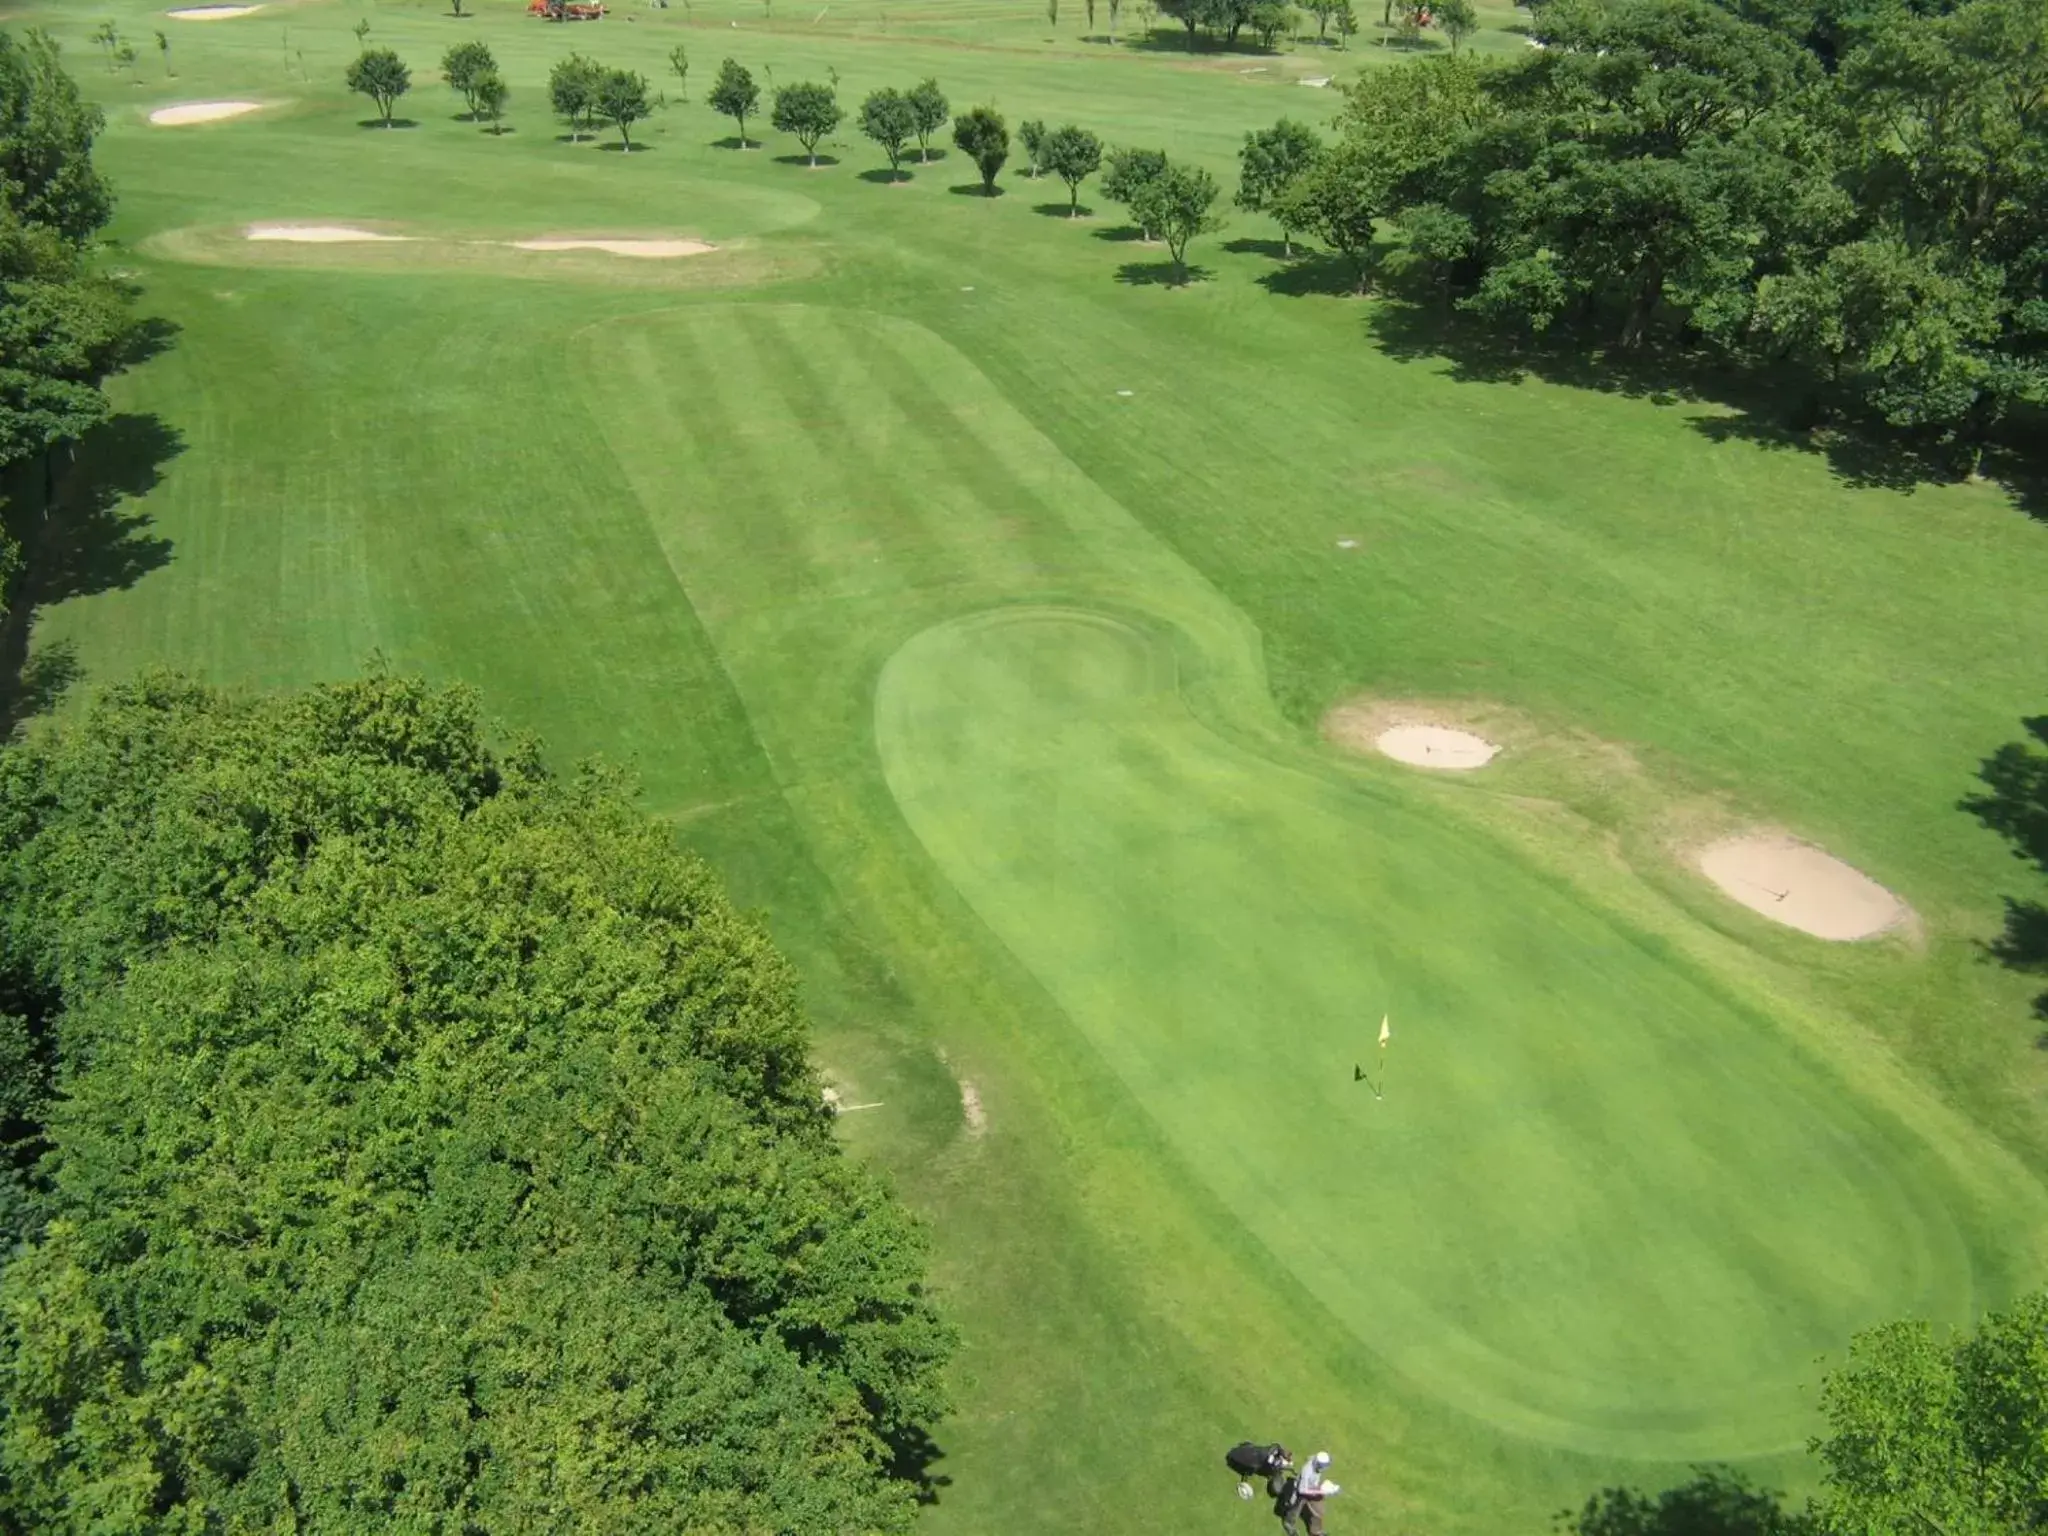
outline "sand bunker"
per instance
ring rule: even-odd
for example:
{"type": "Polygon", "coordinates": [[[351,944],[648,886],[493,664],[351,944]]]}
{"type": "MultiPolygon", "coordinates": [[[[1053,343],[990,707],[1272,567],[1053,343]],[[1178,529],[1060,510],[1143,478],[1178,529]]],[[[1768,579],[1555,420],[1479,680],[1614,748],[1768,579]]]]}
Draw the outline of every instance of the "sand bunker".
{"type": "Polygon", "coordinates": [[[233,117],[260,110],[261,103],[241,101],[218,101],[180,104],[157,109],[150,114],[149,121],[154,125],[171,126],[210,122],[233,117]]]}
{"type": "Polygon", "coordinates": [[[1901,923],[1909,914],[1904,903],[1868,877],[1818,848],[1783,833],[1758,832],[1725,839],[1703,848],[1697,855],[1698,868],[1727,895],[1767,917],[1811,935],[1833,941],[1851,941],[1875,936],[1901,923]]]}
{"type": "Polygon", "coordinates": [[[255,225],[245,231],[245,238],[254,241],[285,241],[302,243],[395,242],[407,240],[411,237],[384,234],[350,226],[328,225],[255,225]]]}
{"type": "Polygon", "coordinates": [[[1469,771],[1483,767],[1497,755],[1499,747],[1469,732],[1439,726],[1410,724],[1394,726],[1379,733],[1374,740],[1375,747],[1386,756],[1413,766],[1450,771],[1469,771]]]}
{"type": "Polygon", "coordinates": [[[517,249],[546,252],[594,250],[622,256],[642,258],[666,258],[683,257],[706,253],[716,248],[701,241],[678,239],[533,239],[513,242],[517,249]]]}
{"type": "Polygon", "coordinates": [[[198,6],[170,10],[166,14],[173,19],[192,21],[210,21],[226,19],[249,14],[261,10],[264,5],[259,4],[231,4],[198,6]]]}
{"type": "Polygon", "coordinates": [[[987,1117],[976,1085],[972,1081],[962,1078],[959,1083],[965,1126],[970,1136],[979,1136],[986,1131],[987,1117]]]}

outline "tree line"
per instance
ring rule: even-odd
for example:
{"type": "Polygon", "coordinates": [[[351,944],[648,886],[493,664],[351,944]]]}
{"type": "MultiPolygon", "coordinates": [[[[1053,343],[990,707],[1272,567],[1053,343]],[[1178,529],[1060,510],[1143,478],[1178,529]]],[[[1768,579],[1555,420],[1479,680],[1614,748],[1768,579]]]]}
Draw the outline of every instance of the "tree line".
{"type": "Polygon", "coordinates": [[[613,773],[549,773],[532,742],[491,745],[468,693],[385,676],[276,696],[241,696],[156,673],[103,694],[64,726],[0,753],[0,1532],[685,1530],[903,1532],[917,1506],[952,1335],[927,1294],[925,1234],[866,1165],[842,1154],[826,1115],[789,964],[613,773]]]}
{"type": "Polygon", "coordinates": [[[1319,239],[1352,266],[1356,286],[1404,279],[1499,337],[1635,350],[1659,344],[1709,349],[1745,370],[1799,380],[1803,423],[1853,420],[1933,450],[1967,474],[2011,414],[2048,405],[2048,9],[2034,0],[1925,0],[1912,6],[1853,0],[1554,0],[1535,10],[1529,56],[1506,62],[1443,56],[1364,73],[1348,87],[1328,145],[1279,129],[1246,146],[1243,202],[1319,239]]]}

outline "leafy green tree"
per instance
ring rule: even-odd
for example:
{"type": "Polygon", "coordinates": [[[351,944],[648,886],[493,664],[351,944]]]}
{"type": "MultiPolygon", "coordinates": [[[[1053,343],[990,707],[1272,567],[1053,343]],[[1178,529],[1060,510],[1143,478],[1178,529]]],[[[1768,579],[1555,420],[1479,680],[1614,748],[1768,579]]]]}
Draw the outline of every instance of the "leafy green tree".
{"type": "Polygon", "coordinates": [[[463,96],[468,116],[473,122],[477,119],[479,104],[475,86],[477,79],[487,72],[495,72],[497,68],[494,57],[486,44],[476,41],[468,41],[451,46],[444,55],[441,67],[446,83],[463,96]]]}
{"type": "Polygon", "coordinates": [[[1037,180],[1043,167],[1043,151],[1047,130],[1043,120],[1028,120],[1020,124],[1018,140],[1025,152],[1031,178],[1037,180]]]}
{"type": "Polygon", "coordinates": [[[1357,140],[1347,139],[1317,154],[1311,162],[1297,171],[1272,199],[1267,210],[1284,228],[1308,231],[1352,264],[1357,292],[1364,293],[1368,278],[1366,257],[1372,245],[1377,221],[1389,212],[1387,161],[1357,140]]]}
{"type": "Polygon", "coordinates": [[[1059,0],[1045,0],[1046,12],[1050,26],[1056,28],[1058,24],[1059,0]]]}
{"type": "Polygon", "coordinates": [[[1478,30],[1479,24],[1478,14],[1471,0],[1434,0],[1433,12],[1436,25],[1442,29],[1449,40],[1454,53],[1460,49],[1465,39],[1478,30]]]}
{"type": "Polygon", "coordinates": [[[884,150],[893,177],[900,175],[900,162],[907,143],[916,131],[917,119],[915,110],[904,94],[893,88],[883,88],[871,93],[862,104],[859,120],[861,132],[884,150]]]}
{"type": "Polygon", "coordinates": [[[1257,0],[1249,12],[1248,22],[1261,48],[1269,51],[1274,48],[1280,36],[1298,27],[1299,13],[1294,7],[1279,0],[1257,0]]]}
{"type": "Polygon", "coordinates": [[[1098,137],[1090,131],[1069,124],[1046,134],[1040,147],[1044,166],[1068,185],[1070,196],[1070,218],[1078,217],[1078,193],[1080,185],[1100,168],[1102,161],[1102,146],[1098,137]]]}
{"type": "Polygon", "coordinates": [[[596,117],[617,127],[621,135],[621,152],[631,152],[630,125],[648,117],[652,111],[646,79],[635,72],[624,70],[613,70],[605,73],[598,85],[594,110],[596,117]]]}
{"type": "Polygon", "coordinates": [[[91,35],[92,40],[105,54],[108,72],[112,74],[115,70],[115,54],[119,46],[120,36],[114,24],[110,21],[103,21],[94,30],[91,35]]]}
{"type": "Polygon", "coordinates": [[[728,57],[722,62],[708,100],[714,111],[735,119],[739,140],[739,148],[743,150],[749,147],[746,137],[746,120],[756,109],[759,99],[759,89],[749,71],[728,57]]]}
{"type": "Polygon", "coordinates": [[[675,74],[679,82],[679,99],[687,101],[687,78],[689,70],[689,60],[686,48],[681,44],[676,44],[671,50],[668,56],[668,62],[671,72],[675,74]]]}
{"type": "Polygon", "coordinates": [[[1116,41],[1116,37],[1120,14],[1122,0],[1107,0],[1108,22],[1108,40],[1113,45],[1116,41]]]}
{"type": "Polygon", "coordinates": [[[593,128],[599,112],[600,94],[608,72],[595,61],[583,55],[572,53],[556,63],[550,71],[548,87],[551,110],[569,125],[572,142],[580,142],[585,132],[593,128]]]}
{"type": "MultiPolygon", "coordinates": [[[[2027,718],[2021,722],[2031,741],[2006,744],[1982,764],[1979,772],[1986,792],[1966,798],[1962,806],[2010,843],[2013,856],[2043,877],[2048,877],[2048,750],[2048,715],[2027,718]]],[[[2048,976],[2048,900],[2008,897],[2006,903],[2004,934],[1992,949],[2010,967],[2027,974],[2048,976]]],[[[2048,992],[2035,1000],[2036,1015],[2048,1022],[2048,992]]]]}
{"type": "Polygon", "coordinates": [[[473,82],[477,106],[474,115],[488,121],[494,136],[501,136],[503,129],[502,121],[509,98],[509,88],[497,69],[493,67],[478,73],[473,82]]]}
{"type": "Polygon", "coordinates": [[[771,122],[777,130],[794,135],[805,148],[811,167],[817,166],[817,144],[841,124],[844,114],[830,85],[812,82],[800,82],[778,90],[775,95],[771,122]]]}
{"type": "Polygon", "coordinates": [[[1848,1363],[1826,1378],[1819,1403],[1826,1428],[1813,1447],[1824,1468],[1819,1514],[1823,1529],[1846,1536],[2016,1536],[2039,1530],[2048,1494],[2048,1293],[2036,1293],[1981,1321],[1974,1334],[1944,1338],[1923,1322],[1896,1323],[1867,1331],[1852,1341],[1848,1363]]]}
{"type": "Polygon", "coordinates": [[[175,77],[171,66],[170,50],[170,39],[164,31],[156,30],[154,36],[167,79],[175,77]]]}
{"type": "Polygon", "coordinates": [[[1004,118],[992,108],[978,107],[953,119],[954,144],[974,162],[982,179],[983,196],[995,196],[996,177],[1008,158],[1009,137],[1004,118]]]}
{"type": "Polygon", "coordinates": [[[930,137],[939,131],[949,119],[950,107],[935,78],[928,77],[912,88],[905,97],[912,109],[920,154],[920,163],[927,161],[930,137]]]}
{"type": "Polygon", "coordinates": [[[1220,191],[1213,177],[1205,169],[1170,164],[1143,186],[1132,211],[1167,244],[1178,284],[1187,282],[1186,250],[1194,237],[1221,227],[1212,210],[1220,191]]]}
{"type": "MultiPolygon", "coordinates": [[[[1282,119],[1272,128],[1247,134],[1240,152],[1240,179],[1235,201],[1237,206],[1251,212],[1278,211],[1284,207],[1284,193],[1293,180],[1314,162],[1323,149],[1322,141],[1312,128],[1289,119],[1282,119]]],[[[1291,228],[1282,220],[1283,253],[1291,258],[1291,228]]]]}
{"type": "Polygon", "coordinates": [[[531,743],[492,749],[468,695],[389,677],[255,699],[156,674],[107,694],[58,732],[0,755],[0,972],[40,987],[67,1071],[64,1095],[41,1105],[51,1157],[39,1224],[0,1277],[0,1527],[18,1531],[445,1530],[908,1531],[918,1486],[899,1470],[944,1402],[939,1374],[953,1341],[925,1291],[923,1234],[864,1165],[842,1153],[823,1114],[789,965],[613,774],[549,775],[531,743]]]}
{"type": "Polygon", "coordinates": [[[1166,170],[1168,162],[1164,151],[1126,148],[1108,150],[1101,184],[1104,196],[1126,207],[1140,224],[1142,237],[1148,244],[1152,238],[1151,227],[1144,221],[1144,190],[1166,170]]]}
{"type": "Polygon", "coordinates": [[[410,71],[396,52],[387,48],[365,49],[346,69],[346,82],[350,91],[371,97],[380,113],[383,127],[393,126],[393,111],[396,101],[410,90],[410,71]]]}
{"type": "Polygon", "coordinates": [[[1086,37],[1093,38],[1096,22],[1096,0],[1085,0],[1086,37]]]}

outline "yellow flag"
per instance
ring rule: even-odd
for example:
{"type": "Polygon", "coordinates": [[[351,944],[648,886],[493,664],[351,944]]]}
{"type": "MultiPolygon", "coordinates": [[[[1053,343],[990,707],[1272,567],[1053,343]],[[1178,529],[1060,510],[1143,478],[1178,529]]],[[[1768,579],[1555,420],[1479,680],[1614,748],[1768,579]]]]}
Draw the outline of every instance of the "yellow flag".
{"type": "Polygon", "coordinates": [[[1390,1021],[1389,1016],[1384,1015],[1378,1039],[1379,1046],[1384,1047],[1391,1037],[1390,1021]]]}

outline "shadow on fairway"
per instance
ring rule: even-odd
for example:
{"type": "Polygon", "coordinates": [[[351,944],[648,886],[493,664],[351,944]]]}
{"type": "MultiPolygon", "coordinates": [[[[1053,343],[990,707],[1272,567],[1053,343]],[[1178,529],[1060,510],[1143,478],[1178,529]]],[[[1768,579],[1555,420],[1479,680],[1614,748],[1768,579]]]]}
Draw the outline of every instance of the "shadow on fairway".
{"type": "Polygon", "coordinates": [[[411,129],[419,127],[417,120],[406,118],[394,118],[388,123],[381,119],[366,119],[358,121],[357,126],[361,129],[394,130],[411,129]]]}
{"type": "Polygon", "coordinates": [[[858,174],[858,179],[872,184],[895,185],[906,183],[915,178],[907,171],[900,174],[884,168],[864,170],[858,174]]]}
{"type": "Polygon", "coordinates": [[[985,189],[980,182],[952,185],[948,190],[951,195],[996,198],[1000,198],[1007,195],[1007,190],[999,185],[992,189],[985,189]]]}
{"type": "Polygon", "coordinates": [[[1136,243],[1144,241],[1144,232],[1139,226],[1128,224],[1096,229],[1090,232],[1093,238],[1109,242],[1136,243]]]}
{"type": "Polygon", "coordinates": [[[1208,269],[1191,263],[1183,270],[1178,268],[1169,260],[1154,262],[1133,262],[1124,264],[1117,269],[1117,281],[1132,286],[1157,286],[1180,287],[1208,280],[1213,275],[1208,269]]]}
{"type": "Polygon", "coordinates": [[[775,163],[809,169],[821,169],[836,166],[840,163],[836,157],[829,154],[818,154],[814,163],[810,157],[802,153],[775,156],[775,163]]]}
{"type": "Polygon", "coordinates": [[[922,1426],[905,1425],[888,1437],[889,1459],[886,1472],[892,1478],[912,1485],[919,1506],[939,1503],[939,1489],[951,1486],[952,1478],[932,1472],[933,1465],[944,1457],[943,1451],[922,1426]]]}
{"type": "Polygon", "coordinates": [[[757,151],[763,146],[756,141],[744,140],[736,136],[730,135],[712,142],[710,147],[738,151],[757,151]]]}
{"type": "Polygon", "coordinates": [[[75,656],[57,646],[29,655],[29,641],[37,610],[71,598],[127,588],[171,559],[172,542],[149,533],[150,516],[125,509],[124,502],[157,486],[165,464],[183,450],[183,436],[154,414],[118,414],[87,433],[47,478],[40,463],[19,465],[9,477],[5,526],[22,550],[22,568],[8,596],[8,611],[0,626],[0,729],[10,733],[22,720],[46,707],[79,675],[75,656]]]}
{"type": "Polygon", "coordinates": [[[615,141],[605,141],[597,146],[601,153],[625,153],[638,154],[652,152],[653,146],[645,143],[635,142],[629,145],[623,145],[615,141]]]}
{"type": "Polygon", "coordinates": [[[1754,1487],[1731,1469],[1702,1467],[1691,1481],[1652,1496],[1630,1488],[1610,1487],[1591,1496],[1581,1510],[1560,1512],[1555,1527],[1566,1536],[1818,1536],[1818,1526],[1807,1513],[1786,1508],[1779,1494],[1754,1487]]]}
{"type": "Polygon", "coordinates": [[[1222,249],[1234,254],[1263,256],[1277,261],[1290,261],[1312,254],[1299,246],[1289,247],[1279,240],[1239,237],[1223,243],[1222,249]]]}
{"type": "MultiPolygon", "coordinates": [[[[1360,292],[1359,270],[1353,261],[1335,253],[1317,252],[1301,252],[1293,262],[1260,274],[1256,280],[1268,291],[1280,296],[1297,297],[1312,295],[1352,295],[1360,292]]],[[[1247,245],[1260,243],[1246,240],[1247,245]]],[[[1279,242],[1270,242],[1276,249],[1279,242]]]]}
{"type": "MultiPolygon", "coordinates": [[[[2015,858],[2048,876],[2048,754],[2048,715],[2025,718],[2019,723],[2032,740],[2007,743],[1981,762],[1978,775],[1987,792],[1964,797],[1958,808],[1972,815],[1987,829],[2006,839],[2015,858]]],[[[2005,923],[1999,937],[1983,945],[1986,955],[2016,972],[2031,976],[2048,976],[2048,905],[2036,900],[2005,896],[2005,923]]],[[[2048,1023],[2048,992],[2037,997],[2032,1008],[2037,1019],[2048,1023]]],[[[2048,1050],[2048,1032],[2037,1037],[2037,1045],[2048,1050]]]]}
{"type": "Polygon", "coordinates": [[[1078,205],[1078,214],[1071,213],[1069,204],[1057,203],[1042,203],[1033,206],[1033,213],[1045,217],[1089,219],[1093,217],[1093,209],[1088,205],[1078,205]]]}

